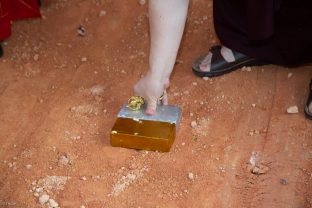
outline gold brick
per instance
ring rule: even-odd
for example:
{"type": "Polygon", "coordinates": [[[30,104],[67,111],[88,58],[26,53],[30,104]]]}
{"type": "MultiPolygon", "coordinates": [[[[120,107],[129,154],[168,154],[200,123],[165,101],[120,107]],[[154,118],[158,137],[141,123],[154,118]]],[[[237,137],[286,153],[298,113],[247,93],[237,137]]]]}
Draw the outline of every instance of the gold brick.
{"type": "Polygon", "coordinates": [[[110,135],[111,139],[110,141],[112,146],[119,147],[123,147],[127,148],[149,150],[163,152],[169,152],[174,141],[176,133],[176,124],[174,123],[165,122],[149,120],[142,120],[138,121],[130,118],[117,118],[110,135]]]}

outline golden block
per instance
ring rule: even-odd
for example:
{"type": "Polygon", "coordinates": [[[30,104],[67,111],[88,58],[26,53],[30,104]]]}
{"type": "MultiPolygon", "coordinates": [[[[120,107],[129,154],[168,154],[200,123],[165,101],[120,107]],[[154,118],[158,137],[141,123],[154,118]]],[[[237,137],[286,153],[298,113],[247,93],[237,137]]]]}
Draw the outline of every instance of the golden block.
{"type": "Polygon", "coordinates": [[[176,106],[159,106],[157,110],[156,115],[150,116],[144,114],[144,109],[137,111],[132,111],[125,107],[122,108],[112,129],[110,136],[110,142],[112,146],[116,147],[120,147],[136,149],[149,150],[153,151],[166,152],[170,151],[170,149],[175,139],[176,133],[178,127],[180,116],[180,108],[176,106]]]}

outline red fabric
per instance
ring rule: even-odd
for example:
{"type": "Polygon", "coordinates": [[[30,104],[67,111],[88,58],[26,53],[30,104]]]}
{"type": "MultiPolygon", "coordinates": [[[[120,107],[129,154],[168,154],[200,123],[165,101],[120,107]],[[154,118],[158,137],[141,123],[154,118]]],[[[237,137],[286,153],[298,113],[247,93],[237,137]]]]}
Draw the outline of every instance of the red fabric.
{"type": "Polygon", "coordinates": [[[9,37],[11,34],[11,27],[12,21],[17,20],[25,19],[28,18],[32,18],[41,17],[38,2],[37,0],[0,0],[0,41],[5,39],[9,37]]]}

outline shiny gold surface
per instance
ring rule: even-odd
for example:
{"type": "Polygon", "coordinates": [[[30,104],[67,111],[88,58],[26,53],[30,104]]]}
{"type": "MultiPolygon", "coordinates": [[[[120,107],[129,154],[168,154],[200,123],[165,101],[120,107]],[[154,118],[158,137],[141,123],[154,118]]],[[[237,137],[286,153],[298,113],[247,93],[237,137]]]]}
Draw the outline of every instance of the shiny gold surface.
{"type": "Polygon", "coordinates": [[[170,151],[170,149],[174,141],[176,132],[176,128],[175,124],[165,122],[153,121],[144,120],[138,121],[128,118],[118,118],[115,123],[113,127],[110,135],[111,139],[110,141],[112,146],[139,149],[166,152],[170,151]]]}

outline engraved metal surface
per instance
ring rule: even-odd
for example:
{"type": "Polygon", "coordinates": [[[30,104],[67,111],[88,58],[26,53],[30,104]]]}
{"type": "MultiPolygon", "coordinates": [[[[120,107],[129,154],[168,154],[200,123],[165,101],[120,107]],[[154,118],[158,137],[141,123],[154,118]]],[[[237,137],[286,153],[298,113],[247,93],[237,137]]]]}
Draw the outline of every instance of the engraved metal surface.
{"type": "Polygon", "coordinates": [[[175,124],[178,129],[181,115],[181,110],[178,106],[174,105],[158,105],[157,108],[156,114],[152,116],[148,115],[147,116],[144,112],[146,108],[146,105],[143,105],[143,106],[140,110],[136,111],[134,111],[128,108],[125,104],[121,109],[118,115],[118,117],[125,118],[131,118],[136,121],[145,120],[158,121],[163,122],[167,122],[175,124]]]}

